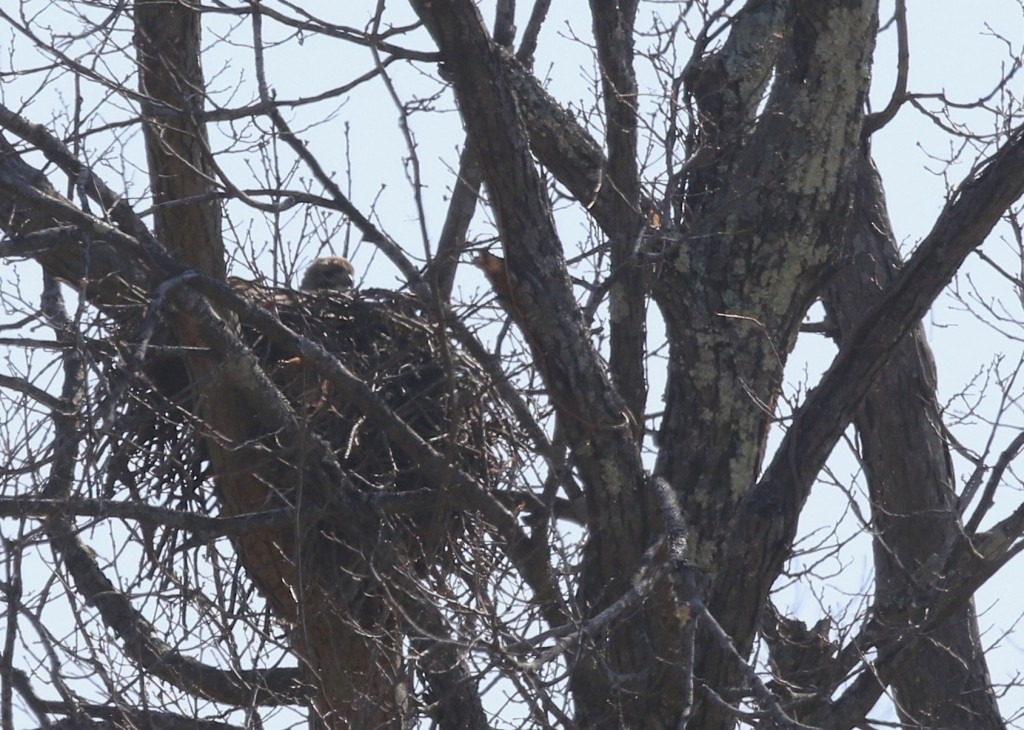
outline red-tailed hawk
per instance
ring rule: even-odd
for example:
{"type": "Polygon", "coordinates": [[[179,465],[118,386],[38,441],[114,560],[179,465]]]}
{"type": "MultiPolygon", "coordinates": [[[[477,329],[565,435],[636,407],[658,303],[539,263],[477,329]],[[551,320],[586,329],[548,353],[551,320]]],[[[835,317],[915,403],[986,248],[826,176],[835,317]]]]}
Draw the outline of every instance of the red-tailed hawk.
{"type": "Polygon", "coordinates": [[[317,259],[306,269],[300,286],[301,290],[310,291],[324,290],[335,291],[347,291],[352,288],[354,279],[354,270],[352,264],[344,257],[326,257],[317,259]]]}

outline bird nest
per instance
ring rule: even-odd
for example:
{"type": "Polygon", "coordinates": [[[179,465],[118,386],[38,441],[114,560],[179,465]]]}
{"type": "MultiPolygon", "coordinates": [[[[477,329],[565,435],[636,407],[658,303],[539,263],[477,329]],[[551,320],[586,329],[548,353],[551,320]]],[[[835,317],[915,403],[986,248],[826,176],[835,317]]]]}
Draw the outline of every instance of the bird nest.
{"type": "MultiPolygon", "coordinates": [[[[231,283],[239,293],[277,317],[287,327],[324,347],[354,374],[361,378],[404,423],[462,470],[491,487],[508,471],[503,455],[514,430],[481,365],[451,343],[444,328],[424,314],[412,298],[389,291],[300,291],[266,287],[238,281],[231,283]]],[[[118,479],[131,481],[160,473],[160,479],[147,478],[164,500],[180,506],[209,498],[209,491],[195,489],[207,473],[205,449],[198,435],[204,426],[195,416],[195,395],[182,361],[171,348],[152,347],[140,375],[130,381],[128,405],[121,413],[114,451],[130,442],[144,445],[122,463],[118,479]]],[[[311,433],[328,443],[342,467],[362,489],[374,492],[404,492],[434,488],[415,463],[391,443],[374,418],[347,402],[311,363],[306,363],[298,351],[271,339],[243,323],[239,334],[311,433]]]]}
{"type": "MultiPolygon", "coordinates": [[[[286,326],[320,344],[363,381],[409,427],[458,466],[482,481],[491,482],[499,470],[494,449],[509,429],[482,366],[452,345],[442,327],[423,316],[412,298],[389,291],[371,290],[362,292],[263,290],[256,297],[260,304],[275,312],[286,326]]],[[[372,417],[344,400],[315,368],[304,362],[302,357],[251,331],[243,330],[243,336],[263,363],[273,382],[283,391],[308,426],[329,443],[342,467],[368,489],[408,491],[430,486],[409,457],[392,445],[372,417]]]]}

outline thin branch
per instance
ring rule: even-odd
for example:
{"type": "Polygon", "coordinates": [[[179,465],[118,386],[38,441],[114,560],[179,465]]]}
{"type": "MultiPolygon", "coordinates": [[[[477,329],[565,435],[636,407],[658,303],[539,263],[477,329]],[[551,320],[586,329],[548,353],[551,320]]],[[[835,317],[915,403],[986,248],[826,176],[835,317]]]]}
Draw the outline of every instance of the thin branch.
{"type": "Polygon", "coordinates": [[[866,138],[886,125],[895,117],[903,103],[907,102],[907,87],[909,75],[909,48],[906,9],[906,0],[896,0],[895,15],[894,15],[897,31],[897,77],[895,87],[887,106],[880,112],[868,115],[865,120],[862,134],[866,138]]]}
{"type": "MultiPolygon", "coordinates": [[[[297,670],[281,669],[242,672],[222,670],[187,657],[174,650],[158,638],[160,632],[131,605],[130,599],[114,586],[99,566],[95,554],[82,542],[72,521],[67,516],[54,516],[45,525],[51,544],[64,563],[83,599],[96,607],[107,626],[121,638],[123,651],[143,669],[194,695],[238,705],[292,703],[300,696],[297,692],[299,674],[297,670]]],[[[44,498],[64,502],[72,492],[80,441],[85,430],[81,427],[79,407],[85,398],[84,365],[74,346],[65,352],[63,360],[65,377],[61,398],[64,406],[51,415],[54,425],[54,459],[42,492],[44,498]]],[[[51,278],[42,298],[44,312],[53,326],[57,339],[74,345],[74,330],[64,311],[57,284],[51,278]]]]}
{"type": "MultiPolygon", "coordinates": [[[[270,107],[268,114],[280,137],[308,167],[316,179],[330,194],[339,210],[343,212],[362,234],[366,241],[378,247],[402,273],[412,290],[425,301],[429,301],[429,288],[417,268],[406,256],[402,248],[361,213],[324,169],[305,143],[296,136],[277,108],[270,107]]],[[[261,102],[268,103],[273,99],[265,78],[262,39],[262,24],[263,6],[253,2],[252,20],[257,78],[261,102]]]]}
{"type": "Polygon", "coordinates": [[[33,385],[25,379],[11,376],[0,374],[0,386],[23,394],[29,397],[53,411],[60,411],[64,406],[62,401],[43,390],[33,385]]]}
{"type": "Polygon", "coordinates": [[[536,51],[538,37],[550,7],[551,0],[535,0],[527,25],[522,37],[516,57],[528,68],[532,65],[534,55],[536,51]]]}
{"type": "Polygon", "coordinates": [[[437,297],[443,304],[449,301],[460,256],[467,246],[466,238],[470,224],[478,203],[483,176],[472,146],[467,138],[464,144],[449,206],[437,246],[436,256],[429,266],[426,278],[432,282],[437,297]]]}
{"type": "Polygon", "coordinates": [[[820,730],[812,726],[805,725],[787,716],[779,704],[777,699],[765,685],[752,665],[737,651],[731,638],[711,614],[701,599],[693,599],[690,605],[701,621],[702,627],[708,630],[719,646],[735,661],[748,685],[753,692],[757,702],[768,713],[776,727],[788,730],[820,730]]]}
{"type": "Polygon", "coordinates": [[[994,495],[1002,480],[1003,475],[1010,464],[1024,448],[1024,431],[1021,431],[1002,452],[994,465],[978,505],[964,529],[967,534],[972,534],[977,531],[983,518],[994,504],[994,495]]]}

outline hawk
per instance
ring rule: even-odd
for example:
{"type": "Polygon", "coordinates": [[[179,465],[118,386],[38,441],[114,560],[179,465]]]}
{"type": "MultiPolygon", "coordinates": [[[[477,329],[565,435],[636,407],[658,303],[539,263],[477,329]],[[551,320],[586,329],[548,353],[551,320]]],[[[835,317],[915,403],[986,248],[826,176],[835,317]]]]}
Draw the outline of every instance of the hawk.
{"type": "Polygon", "coordinates": [[[354,270],[352,264],[344,257],[326,257],[317,259],[307,268],[301,281],[300,288],[305,291],[314,291],[323,290],[344,292],[352,289],[354,278],[354,270]]]}

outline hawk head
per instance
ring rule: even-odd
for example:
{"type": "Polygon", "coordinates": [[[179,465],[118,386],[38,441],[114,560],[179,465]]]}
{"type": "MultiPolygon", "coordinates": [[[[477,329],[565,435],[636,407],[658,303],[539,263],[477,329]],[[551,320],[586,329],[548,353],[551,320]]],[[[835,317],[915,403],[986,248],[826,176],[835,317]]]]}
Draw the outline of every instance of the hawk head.
{"type": "Polygon", "coordinates": [[[352,264],[345,258],[339,257],[318,258],[306,269],[300,286],[301,290],[312,291],[320,290],[341,291],[348,291],[353,287],[354,271],[352,264]]]}

